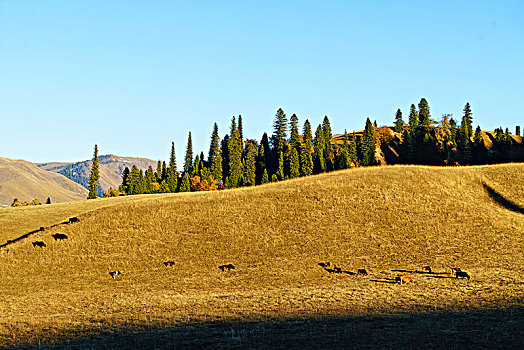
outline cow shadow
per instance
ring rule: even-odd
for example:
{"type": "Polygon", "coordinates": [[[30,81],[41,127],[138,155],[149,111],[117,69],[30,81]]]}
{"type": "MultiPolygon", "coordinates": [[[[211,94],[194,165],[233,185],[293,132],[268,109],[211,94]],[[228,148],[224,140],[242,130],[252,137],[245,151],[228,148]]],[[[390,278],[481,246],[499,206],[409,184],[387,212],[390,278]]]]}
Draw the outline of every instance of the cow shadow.
{"type": "Polygon", "coordinates": [[[392,284],[398,284],[398,282],[394,280],[396,279],[394,278],[385,278],[381,279],[370,279],[371,282],[381,283],[392,284]]]}
{"type": "Polygon", "coordinates": [[[524,214],[524,208],[513,202],[507,199],[499,193],[494,189],[485,183],[483,183],[483,187],[487,192],[491,199],[493,199],[496,203],[505,208],[509,210],[517,213],[524,214]]]}

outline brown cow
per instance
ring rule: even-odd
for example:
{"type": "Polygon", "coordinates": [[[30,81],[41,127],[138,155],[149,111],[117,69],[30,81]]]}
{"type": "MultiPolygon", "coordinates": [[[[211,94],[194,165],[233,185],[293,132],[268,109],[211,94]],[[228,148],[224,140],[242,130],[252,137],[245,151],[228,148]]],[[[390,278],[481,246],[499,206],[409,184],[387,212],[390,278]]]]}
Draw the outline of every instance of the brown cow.
{"type": "Polygon", "coordinates": [[[407,276],[401,276],[401,285],[402,283],[406,284],[410,283],[414,283],[413,279],[411,277],[407,276]]]}
{"type": "Polygon", "coordinates": [[[170,267],[174,266],[175,262],[174,264],[174,261],[167,261],[163,263],[166,267],[170,267]]]}
{"type": "Polygon", "coordinates": [[[453,267],[455,268],[451,268],[451,274],[452,276],[456,275],[457,272],[461,272],[461,269],[457,267],[453,267]]]}
{"type": "Polygon", "coordinates": [[[109,275],[114,279],[115,279],[121,275],[121,272],[119,271],[111,271],[113,272],[109,272],[109,275]]]}
{"type": "Polygon", "coordinates": [[[431,267],[428,265],[424,266],[422,266],[422,271],[425,272],[431,273],[432,271],[431,267]]]}

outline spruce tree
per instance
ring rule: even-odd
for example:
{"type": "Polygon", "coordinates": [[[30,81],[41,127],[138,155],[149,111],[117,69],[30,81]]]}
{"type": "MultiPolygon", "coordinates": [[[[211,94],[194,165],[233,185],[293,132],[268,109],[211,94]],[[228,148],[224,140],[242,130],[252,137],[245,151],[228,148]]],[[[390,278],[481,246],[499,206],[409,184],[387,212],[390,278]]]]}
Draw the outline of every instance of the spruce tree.
{"type": "Polygon", "coordinates": [[[329,120],[326,115],[323,120],[322,127],[322,132],[324,136],[324,146],[325,144],[324,152],[326,167],[326,171],[334,171],[334,155],[333,148],[331,143],[332,137],[332,131],[329,120]]]}
{"type": "Polygon", "coordinates": [[[129,191],[130,170],[128,167],[127,167],[125,167],[122,177],[122,184],[120,187],[121,191],[125,192],[126,194],[130,194],[129,191]]]}
{"type": "Polygon", "coordinates": [[[452,147],[452,148],[457,147],[457,126],[456,121],[452,118],[451,117],[449,121],[450,131],[450,140],[452,147]]]}
{"type": "Polygon", "coordinates": [[[188,172],[184,172],[180,182],[179,192],[190,192],[191,188],[190,183],[190,177],[188,172]]]}
{"type": "Polygon", "coordinates": [[[364,134],[363,134],[361,143],[362,165],[365,166],[372,165],[375,163],[376,141],[374,133],[374,128],[369,118],[367,118],[366,123],[364,134]]]}
{"type": "Polygon", "coordinates": [[[298,151],[300,148],[300,143],[301,145],[298,129],[298,117],[294,114],[293,114],[290,119],[290,143],[291,147],[296,149],[298,151]]]}
{"type": "Polygon", "coordinates": [[[87,199],[93,199],[97,198],[97,192],[98,182],[100,178],[99,171],[98,148],[96,144],[95,144],[91,170],[89,181],[89,191],[87,199]]]}
{"type": "Polygon", "coordinates": [[[229,173],[229,152],[228,148],[229,140],[229,135],[226,134],[222,140],[221,143],[222,168],[222,179],[225,185],[229,181],[226,181],[229,173]]]}
{"type": "Polygon", "coordinates": [[[278,160],[279,152],[284,152],[284,144],[287,137],[287,124],[288,124],[286,115],[282,109],[279,109],[275,116],[275,120],[273,124],[274,130],[273,134],[271,138],[271,143],[276,155],[278,160]]]}
{"type": "Polygon", "coordinates": [[[264,169],[261,179],[261,184],[264,184],[269,182],[269,179],[268,174],[266,169],[264,169]]]}
{"type": "Polygon", "coordinates": [[[396,113],[394,127],[394,131],[400,133],[404,132],[403,131],[404,122],[402,118],[402,113],[401,109],[398,109],[396,113]]]}
{"type": "Polygon", "coordinates": [[[256,183],[256,168],[258,149],[257,151],[257,146],[253,140],[247,140],[244,152],[243,177],[243,186],[254,186],[256,183]]]}
{"type": "Polygon", "coordinates": [[[475,133],[474,137],[473,142],[476,147],[481,147],[479,146],[483,145],[482,132],[480,126],[481,125],[478,125],[475,131],[475,133]]]}
{"type": "Polygon", "coordinates": [[[321,148],[317,149],[315,149],[315,151],[313,159],[313,173],[315,174],[319,174],[325,172],[326,170],[324,152],[325,151],[321,148]]]}
{"type": "Polygon", "coordinates": [[[289,161],[289,165],[290,169],[289,174],[289,178],[293,178],[301,176],[300,175],[300,169],[299,154],[296,148],[292,147],[290,152],[289,161]]]}
{"type": "Polygon", "coordinates": [[[268,173],[268,177],[272,174],[274,173],[274,165],[273,161],[268,137],[266,133],[264,133],[261,140],[260,145],[260,146],[264,148],[264,154],[265,160],[264,164],[266,169],[268,173]]]}
{"type": "Polygon", "coordinates": [[[349,148],[348,152],[350,165],[353,164],[355,164],[356,166],[358,159],[358,155],[356,137],[354,131],[353,133],[349,143],[349,148]]]}
{"type": "Polygon", "coordinates": [[[239,115],[238,120],[238,130],[240,143],[242,148],[244,147],[243,128],[243,124],[242,117],[243,116],[239,115]]]}
{"type": "Polygon", "coordinates": [[[129,174],[128,181],[128,195],[133,195],[140,194],[141,192],[141,184],[140,173],[136,165],[133,165],[129,174]]]}
{"type": "Polygon", "coordinates": [[[276,175],[278,180],[282,180],[285,178],[284,175],[284,158],[283,153],[284,152],[280,151],[277,160],[277,166],[276,173],[273,175],[276,175]]]}
{"type": "Polygon", "coordinates": [[[167,178],[168,171],[167,170],[167,166],[165,161],[163,161],[162,164],[162,180],[166,180],[167,178]]]}
{"type": "Polygon", "coordinates": [[[228,166],[229,172],[227,176],[228,177],[227,188],[234,188],[238,187],[242,172],[242,153],[243,149],[241,144],[239,131],[236,126],[235,117],[233,117],[232,122],[229,140],[228,141],[228,148],[229,162],[228,166]]]}
{"type": "Polygon", "coordinates": [[[256,182],[257,184],[261,184],[264,171],[265,171],[267,176],[266,162],[265,151],[264,145],[261,143],[258,148],[257,162],[256,173],[256,182]]]}
{"type": "Polygon", "coordinates": [[[155,180],[154,172],[152,166],[149,166],[145,173],[144,180],[144,193],[153,193],[153,183],[157,182],[155,180]]]}
{"type": "Polygon", "coordinates": [[[214,123],[213,132],[212,132],[210,148],[208,158],[209,167],[211,174],[216,179],[220,181],[223,175],[222,170],[222,161],[221,148],[219,136],[218,131],[218,127],[217,123],[214,123]]]}
{"type": "Polygon", "coordinates": [[[159,160],[157,163],[157,169],[155,174],[156,180],[159,184],[160,184],[163,179],[162,178],[162,162],[159,160]]]}
{"type": "Polygon", "coordinates": [[[461,127],[464,131],[466,136],[469,138],[472,136],[472,119],[473,121],[471,107],[469,103],[470,102],[467,102],[463,110],[463,117],[461,123],[461,127]]]}
{"type": "Polygon", "coordinates": [[[350,164],[349,157],[349,147],[347,131],[345,129],[344,134],[343,141],[343,145],[340,153],[338,159],[338,166],[337,164],[338,169],[345,169],[349,168],[350,164]]]}
{"type": "Polygon", "coordinates": [[[416,129],[418,128],[419,124],[419,119],[417,110],[414,104],[412,104],[410,108],[409,121],[409,132],[413,135],[415,135],[416,129]]]}
{"type": "Polygon", "coordinates": [[[301,144],[300,153],[300,175],[303,176],[308,176],[313,174],[313,161],[310,147],[309,149],[305,142],[304,144],[301,144]]]}
{"type": "Polygon", "coordinates": [[[169,166],[167,169],[166,179],[165,179],[171,193],[172,193],[176,192],[178,185],[178,175],[176,161],[175,145],[173,141],[172,143],[169,166]]]}
{"type": "Polygon", "coordinates": [[[418,106],[419,108],[419,125],[424,128],[429,128],[430,124],[430,110],[429,105],[426,99],[422,98],[418,106]]]}
{"type": "Polygon", "coordinates": [[[191,132],[189,132],[187,144],[185,159],[184,166],[184,172],[189,174],[191,173],[193,157],[192,140],[191,136],[191,132]]]}
{"type": "Polygon", "coordinates": [[[201,174],[200,173],[202,166],[199,155],[198,154],[195,158],[190,175],[190,177],[201,174]]]}

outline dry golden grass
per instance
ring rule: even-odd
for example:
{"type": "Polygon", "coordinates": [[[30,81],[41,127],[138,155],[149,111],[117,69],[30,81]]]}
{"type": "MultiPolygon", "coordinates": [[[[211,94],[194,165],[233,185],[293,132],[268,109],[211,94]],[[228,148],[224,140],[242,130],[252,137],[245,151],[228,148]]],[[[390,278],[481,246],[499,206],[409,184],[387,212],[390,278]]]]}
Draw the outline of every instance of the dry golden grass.
{"type": "Polygon", "coordinates": [[[79,216],[80,223],[59,226],[9,246],[9,253],[0,256],[0,344],[8,346],[73,343],[85,348],[88,336],[110,336],[96,346],[143,346],[183,344],[192,345],[251,346],[281,338],[290,344],[320,347],[319,339],[332,346],[356,345],[357,335],[370,335],[361,321],[371,317],[370,324],[386,328],[382,343],[365,342],[381,347],[395,345],[393,335],[414,334],[412,329],[391,328],[408,319],[420,329],[429,329],[425,339],[432,344],[454,346],[480,341],[480,346],[508,346],[507,341],[521,334],[524,302],[524,262],[523,249],[524,215],[497,204],[485,189],[485,184],[519,208],[523,207],[524,164],[454,168],[402,166],[348,170],[251,188],[217,192],[143,196],[78,202],[32,208],[0,210],[0,228],[8,227],[8,236],[63,221],[71,216],[79,216]],[[471,328],[470,321],[459,315],[468,315],[492,331],[485,339],[469,328],[463,342],[454,343],[429,334],[435,324],[444,335],[458,333],[452,322],[471,328]],[[325,260],[352,272],[364,267],[371,274],[367,277],[328,273],[316,264],[325,260]],[[393,284],[396,270],[405,270],[417,282],[413,285],[393,284]],[[459,266],[473,277],[470,281],[449,278],[451,266],[459,266]],[[205,324],[236,325],[238,333],[227,334],[205,324]],[[69,240],[56,242],[49,236],[56,232],[68,234],[69,240]],[[232,262],[237,269],[222,273],[217,267],[232,262]],[[31,240],[45,240],[47,248],[33,248],[31,240]],[[424,265],[430,265],[436,274],[416,273],[424,265]],[[107,272],[118,270],[124,275],[113,281],[107,272]],[[162,261],[174,260],[173,268],[165,268],[162,261]],[[509,322],[497,328],[499,318],[509,322]],[[319,331],[328,326],[335,331],[319,331]]]}

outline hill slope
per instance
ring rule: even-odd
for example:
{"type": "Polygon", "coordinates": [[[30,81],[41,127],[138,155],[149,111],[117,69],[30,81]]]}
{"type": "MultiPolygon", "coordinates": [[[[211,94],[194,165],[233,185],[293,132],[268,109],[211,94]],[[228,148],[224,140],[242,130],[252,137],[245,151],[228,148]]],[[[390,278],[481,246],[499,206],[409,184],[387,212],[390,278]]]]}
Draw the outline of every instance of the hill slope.
{"type": "Polygon", "coordinates": [[[0,205],[10,205],[15,197],[21,200],[31,200],[37,197],[43,204],[49,196],[53,202],[85,199],[87,195],[86,189],[61,175],[46,171],[41,169],[29,162],[21,160],[13,160],[0,157],[0,205]]]}
{"type": "MultiPolygon", "coordinates": [[[[17,345],[77,342],[78,346],[173,347],[174,343],[189,346],[252,346],[366,347],[507,347],[523,345],[518,336],[524,311],[523,257],[524,207],[524,164],[454,168],[399,166],[355,169],[250,188],[217,192],[137,196],[87,202],[108,206],[80,215],[80,223],[54,227],[11,245],[1,259],[0,283],[0,344],[17,345]],[[449,268],[457,265],[470,274],[472,280],[450,278],[449,268]],[[328,261],[341,267],[344,273],[331,275],[317,264],[328,261]],[[398,272],[411,275],[415,285],[398,285],[393,281],[398,272]],[[68,234],[69,240],[56,242],[49,235],[56,232],[68,234]],[[232,263],[237,269],[222,273],[216,266],[232,263]],[[44,240],[47,248],[32,248],[31,240],[44,240]],[[417,272],[423,264],[432,266],[433,274],[417,272]],[[107,272],[120,270],[123,276],[113,281],[107,272]],[[358,267],[367,269],[369,276],[353,276],[358,267]],[[172,259],[174,266],[167,268],[161,263],[172,259]]],[[[10,208],[0,212],[0,227],[6,220],[30,218],[39,227],[38,216],[31,216],[32,207],[20,212],[10,208]]],[[[85,212],[85,202],[68,203],[68,214],[85,212]]],[[[44,207],[40,221],[64,206],[59,204],[44,207]]]]}
{"type": "MultiPolygon", "coordinates": [[[[117,188],[122,182],[122,175],[125,167],[131,168],[134,164],[139,169],[146,170],[151,165],[156,172],[157,162],[146,158],[123,157],[112,155],[99,155],[100,171],[100,196],[110,187],[117,188]]],[[[61,174],[87,188],[89,187],[89,177],[92,164],[92,160],[81,161],[83,162],[71,163],[61,163],[55,162],[36,164],[42,169],[61,174]]]]}

